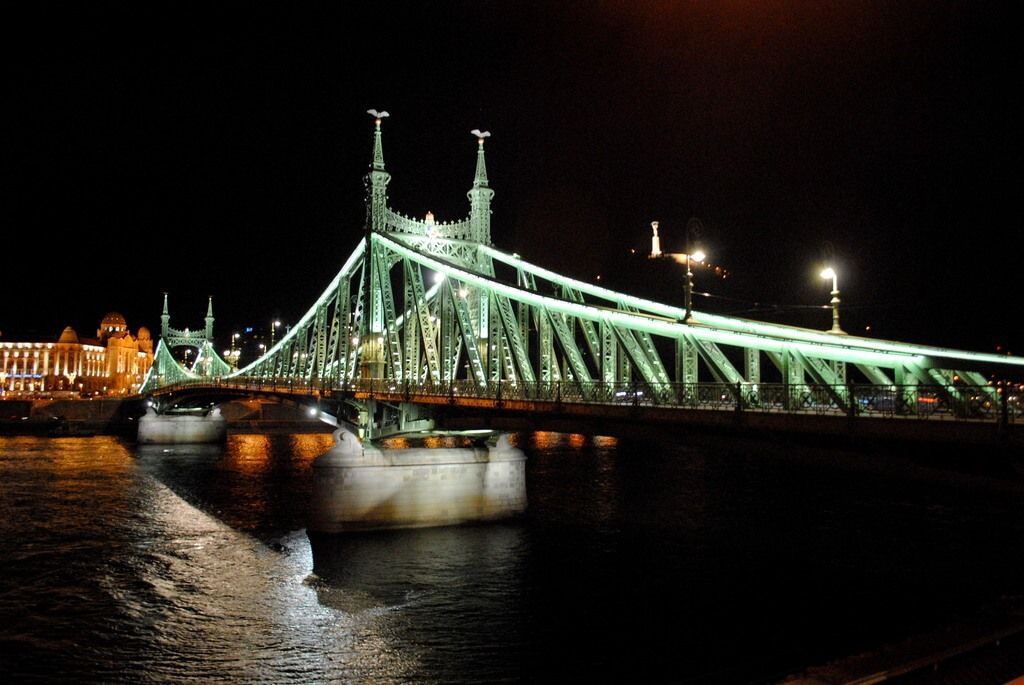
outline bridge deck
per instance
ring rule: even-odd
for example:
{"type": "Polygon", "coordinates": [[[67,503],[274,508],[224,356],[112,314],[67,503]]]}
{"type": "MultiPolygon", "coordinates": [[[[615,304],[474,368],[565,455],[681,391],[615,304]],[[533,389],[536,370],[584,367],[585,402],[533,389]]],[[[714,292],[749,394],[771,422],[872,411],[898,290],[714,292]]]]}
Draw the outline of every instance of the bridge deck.
{"type": "Polygon", "coordinates": [[[599,428],[621,430],[631,424],[702,428],[731,431],[850,436],[870,439],[895,438],[928,442],[992,443],[997,440],[1020,445],[1024,412],[1018,401],[994,402],[986,396],[967,396],[960,404],[951,404],[942,389],[919,386],[846,386],[855,400],[846,410],[836,405],[827,389],[808,386],[797,393],[780,385],[673,384],[655,389],[635,384],[592,384],[591,388],[574,385],[565,388],[559,383],[512,384],[501,382],[483,385],[472,381],[422,385],[365,379],[336,386],[318,386],[293,382],[240,381],[233,379],[192,381],[163,388],[153,395],[187,396],[194,395],[225,396],[263,394],[320,402],[364,401],[371,400],[394,404],[407,403],[430,406],[448,420],[462,422],[458,427],[543,428],[574,431],[599,428]]]}

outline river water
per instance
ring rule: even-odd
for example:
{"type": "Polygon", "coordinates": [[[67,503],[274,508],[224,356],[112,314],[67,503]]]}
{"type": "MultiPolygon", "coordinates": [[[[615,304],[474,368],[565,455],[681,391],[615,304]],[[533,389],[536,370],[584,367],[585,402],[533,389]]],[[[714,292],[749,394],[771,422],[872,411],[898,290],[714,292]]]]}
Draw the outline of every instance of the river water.
{"type": "Polygon", "coordinates": [[[550,433],[516,435],[526,453],[529,512],[523,519],[506,523],[318,538],[306,534],[312,460],[331,445],[326,435],[231,435],[225,448],[145,449],[110,438],[0,438],[0,671],[8,682],[132,682],[399,683],[593,682],[770,683],[804,667],[860,652],[1024,596],[1024,481],[1014,471],[973,473],[925,467],[899,455],[849,454],[825,449],[715,440],[669,445],[550,433]]]}

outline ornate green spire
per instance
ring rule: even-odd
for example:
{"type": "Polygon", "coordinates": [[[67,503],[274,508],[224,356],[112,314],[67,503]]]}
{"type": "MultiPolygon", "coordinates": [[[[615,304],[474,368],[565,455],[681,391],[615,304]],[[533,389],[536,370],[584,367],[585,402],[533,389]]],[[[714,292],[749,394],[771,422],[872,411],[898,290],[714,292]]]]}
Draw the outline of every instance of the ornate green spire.
{"type": "Polygon", "coordinates": [[[489,188],[486,167],[484,148],[485,139],[491,136],[489,131],[474,129],[471,133],[477,138],[478,144],[476,171],[472,188],[467,194],[470,201],[470,222],[472,239],[483,244],[490,244],[490,204],[495,192],[489,188]]]}
{"type": "Polygon", "coordinates": [[[210,296],[208,302],[208,308],[205,320],[205,334],[208,339],[212,338],[214,319],[212,305],[212,296],[210,296]]]}
{"type": "Polygon", "coordinates": [[[389,116],[388,112],[371,109],[366,112],[374,117],[375,123],[373,157],[370,170],[364,180],[368,191],[367,204],[367,224],[370,229],[376,231],[383,231],[386,226],[386,189],[391,177],[385,170],[382,147],[381,124],[383,119],[389,116]]]}
{"type": "Polygon", "coordinates": [[[375,116],[375,122],[374,143],[372,169],[383,171],[385,167],[384,162],[382,147],[381,125],[383,117],[389,116],[388,112],[378,112],[375,110],[368,110],[369,113],[375,116]]]}
{"type": "Polygon", "coordinates": [[[163,296],[163,308],[161,318],[161,337],[166,338],[169,333],[169,322],[168,293],[164,291],[163,296]]]}
{"type": "Polygon", "coordinates": [[[490,136],[490,132],[482,132],[475,128],[472,133],[478,137],[478,148],[476,170],[473,184],[473,188],[488,187],[488,181],[486,167],[484,148],[485,138],[490,136]]]}

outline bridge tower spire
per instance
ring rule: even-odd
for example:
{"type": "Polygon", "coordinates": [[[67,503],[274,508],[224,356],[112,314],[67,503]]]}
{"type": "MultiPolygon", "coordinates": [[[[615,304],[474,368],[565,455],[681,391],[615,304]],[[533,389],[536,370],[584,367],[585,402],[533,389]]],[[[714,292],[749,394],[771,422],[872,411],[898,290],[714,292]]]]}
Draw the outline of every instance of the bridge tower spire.
{"type": "Polygon", "coordinates": [[[484,147],[485,139],[491,135],[489,131],[481,131],[475,128],[471,133],[477,137],[478,145],[476,168],[472,189],[466,194],[470,201],[470,219],[471,233],[475,241],[485,244],[491,244],[490,229],[490,202],[494,195],[494,190],[490,189],[487,174],[484,147]]]}
{"type": "Polygon", "coordinates": [[[391,177],[385,170],[382,147],[381,124],[383,119],[389,116],[388,112],[371,109],[366,112],[374,117],[375,125],[373,151],[373,156],[369,171],[363,179],[367,189],[367,229],[373,231],[385,231],[386,223],[387,198],[386,189],[391,177]]]}
{"type": "Polygon", "coordinates": [[[212,306],[212,296],[210,296],[208,300],[208,308],[205,320],[205,335],[208,340],[212,340],[213,334],[214,316],[212,306]]]}
{"type": "Polygon", "coordinates": [[[170,318],[168,304],[168,292],[163,292],[163,308],[161,318],[161,338],[167,338],[169,334],[169,322],[170,318]]]}

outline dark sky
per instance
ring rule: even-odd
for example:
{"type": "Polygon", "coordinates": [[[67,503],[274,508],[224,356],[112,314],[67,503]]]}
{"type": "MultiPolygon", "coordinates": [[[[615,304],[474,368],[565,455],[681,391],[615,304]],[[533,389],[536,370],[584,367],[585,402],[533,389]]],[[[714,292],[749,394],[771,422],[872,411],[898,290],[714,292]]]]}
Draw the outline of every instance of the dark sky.
{"type": "MultiPolygon", "coordinates": [[[[584,279],[635,280],[649,264],[626,256],[630,247],[648,249],[649,221],[658,219],[666,249],[682,249],[687,219],[701,218],[703,247],[732,272],[725,282],[699,273],[697,287],[721,296],[698,303],[716,311],[827,303],[829,286],[817,276],[824,252],[834,250],[848,330],[989,351],[1002,344],[1024,353],[1019,249],[1010,247],[1019,228],[1021,83],[1013,6],[974,2],[750,2],[503,2],[337,3],[330,9],[258,9],[255,4],[124,3],[85,8],[41,5],[7,17],[6,190],[0,329],[6,335],[55,335],[69,323],[88,333],[109,309],[124,312],[131,326],[158,327],[162,290],[170,291],[174,325],[200,325],[207,295],[214,295],[218,332],[300,318],[360,239],[364,215],[362,177],[370,157],[371,107],[390,110],[384,140],[392,207],[451,220],[465,215],[476,150],[470,128],[489,128],[488,165],[495,196],[492,235],[497,246],[584,279]]],[[[829,327],[827,311],[785,310],[772,319],[829,327]]],[[[664,283],[663,301],[681,301],[681,281],[664,283]]]]}

